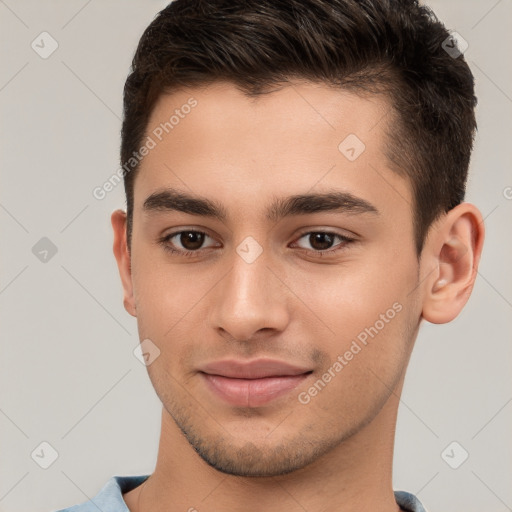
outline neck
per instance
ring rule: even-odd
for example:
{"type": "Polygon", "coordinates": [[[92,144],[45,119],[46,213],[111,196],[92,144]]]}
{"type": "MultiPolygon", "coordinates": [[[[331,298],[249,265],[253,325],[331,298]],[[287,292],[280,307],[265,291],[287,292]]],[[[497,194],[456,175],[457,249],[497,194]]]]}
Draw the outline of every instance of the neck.
{"type": "Polygon", "coordinates": [[[366,426],[308,466],[288,474],[271,477],[240,477],[221,473],[204,462],[188,442],[164,408],[162,412],[162,426],[157,463],[155,470],[145,483],[123,496],[131,512],[218,511],[243,509],[248,512],[282,512],[284,504],[289,511],[331,511],[354,512],[362,510],[378,510],[384,512],[398,512],[399,508],[395,501],[392,486],[392,463],[396,418],[400,393],[403,383],[403,378],[377,416],[366,426]]]}

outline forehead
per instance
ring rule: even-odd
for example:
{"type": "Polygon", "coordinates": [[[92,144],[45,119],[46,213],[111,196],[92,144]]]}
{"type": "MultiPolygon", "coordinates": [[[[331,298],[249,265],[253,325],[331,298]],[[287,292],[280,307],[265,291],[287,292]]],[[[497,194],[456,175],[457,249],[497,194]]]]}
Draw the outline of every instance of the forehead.
{"type": "Polygon", "coordinates": [[[140,207],[149,195],[167,186],[205,197],[214,196],[219,203],[229,203],[241,213],[247,210],[248,205],[257,206],[264,197],[272,197],[338,188],[374,203],[392,203],[399,199],[409,209],[411,197],[409,183],[389,169],[385,153],[387,131],[391,108],[385,97],[374,95],[363,98],[353,93],[310,82],[296,82],[251,99],[230,83],[218,82],[208,86],[188,88],[161,96],[153,109],[146,131],[146,141],[152,140],[152,148],[141,162],[135,185],[134,198],[135,208],[140,207]]]}
{"type": "Polygon", "coordinates": [[[153,134],[157,139],[187,137],[187,147],[194,149],[198,156],[206,151],[211,156],[212,150],[223,151],[233,141],[226,136],[236,136],[238,144],[243,140],[250,146],[245,148],[251,153],[257,151],[259,147],[286,151],[285,144],[296,152],[302,147],[305,153],[311,152],[311,146],[321,143],[321,148],[333,148],[333,142],[338,141],[341,136],[351,133],[374,144],[380,143],[386,126],[385,118],[391,109],[388,101],[384,95],[368,95],[364,98],[342,89],[330,87],[322,83],[302,82],[283,85],[270,92],[250,98],[230,82],[216,82],[208,86],[184,89],[173,93],[161,95],[154,107],[147,126],[147,135],[153,134]],[[207,143],[212,145],[206,148],[207,143]]]}

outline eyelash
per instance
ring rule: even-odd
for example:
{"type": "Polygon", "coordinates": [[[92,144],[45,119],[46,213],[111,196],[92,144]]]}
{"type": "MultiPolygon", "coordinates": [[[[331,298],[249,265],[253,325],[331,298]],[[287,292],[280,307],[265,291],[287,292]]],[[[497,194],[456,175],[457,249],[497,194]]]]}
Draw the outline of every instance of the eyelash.
{"type": "MultiPolygon", "coordinates": [[[[334,232],[326,231],[308,231],[301,233],[297,240],[299,240],[305,236],[308,235],[321,233],[334,236],[341,240],[341,243],[330,249],[318,251],[307,249],[301,249],[307,254],[316,257],[320,257],[345,250],[347,246],[356,241],[355,239],[334,232]]],[[[209,236],[207,233],[197,230],[184,230],[171,233],[161,237],[158,241],[166,251],[174,255],[179,255],[184,257],[193,258],[199,256],[202,250],[200,249],[194,251],[186,250],[179,250],[175,249],[169,245],[169,241],[177,235],[185,233],[197,233],[202,235],[209,236]]]]}

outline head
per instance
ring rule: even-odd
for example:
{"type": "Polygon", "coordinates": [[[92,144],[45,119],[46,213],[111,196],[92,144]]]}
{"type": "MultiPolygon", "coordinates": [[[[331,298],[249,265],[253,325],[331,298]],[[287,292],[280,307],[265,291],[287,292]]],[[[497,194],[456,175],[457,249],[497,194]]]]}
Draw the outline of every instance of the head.
{"type": "Polygon", "coordinates": [[[114,213],[115,251],[124,285],[126,310],[138,318],[139,336],[157,347],[161,354],[147,368],[164,408],[204,460],[221,471],[241,475],[275,475],[303,468],[370,425],[400,386],[422,317],[438,324],[452,320],[464,306],[472,289],[483,238],[479,211],[463,201],[475,127],[473,77],[462,56],[454,60],[441,46],[450,34],[428,9],[411,0],[389,0],[196,1],[176,0],[161,12],[142,35],[125,88],[121,151],[128,211],[114,213]],[[204,372],[211,362],[223,359],[251,360],[259,358],[280,359],[303,369],[305,377],[293,391],[260,406],[249,394],[247,404],[234,406],[213,395],[204,372]]]}
{"type": "Polygon", "coordinates": [[[437,217],[463,201],[468,168],[476,124],[474,112],[476,101],[473,76],[463,57],[453,58],[441,47],[450,34],[428,8],[413,0],[326,1],[322,0],[275,2],[247,1],[184,2],[177,0],[163,10],[144,32],[133,60],[132,70],[125,83],[121,155],[121,161],[127,171],[124,177],[127,202],[128,236],[130,241],[133,207],[133,192],[139,164],[136,159],[128,164],[134,152],[138,152],[144,141],[150,115],[158,98],[165,92],[226,80],[234,84],[249,97],[257,97],[294,78],[299,78],[328,85],[363,96],[380,95],[388,101],[390,109],[381,120],[387,128],[385,155],[393,170],[409,180],[412,190],[416,249],[419,256],[429,227],[437,217]]]}

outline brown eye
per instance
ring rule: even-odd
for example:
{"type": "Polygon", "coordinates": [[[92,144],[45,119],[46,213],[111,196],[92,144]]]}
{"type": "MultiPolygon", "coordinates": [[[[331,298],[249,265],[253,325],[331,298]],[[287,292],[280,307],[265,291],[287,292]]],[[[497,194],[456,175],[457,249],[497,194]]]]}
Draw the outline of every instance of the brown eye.
{"type": "Polygon", "coordinates": [[[189,250],[195,250],[200,249],[203,243],[204,243],[205,235],[204,233],[195,231],[184,231],[179,234],[179,241],[184,249],[189,250]]]}
{"type": "Polygon", "coordinates": [[[312,248],[319,251],[326,250],[331,248],[335,238],[332,234],[328,233],[319,232],[317,233],[313,233],[309,234],[309,242],[312,248]]]}
{"type": "Polygon", "coordinates": [[[354,241],[354,239],[332,232],[317,231],[315,232],[307,232],[302,235],[295,244],[297,246],[307,251],[307,253],[321,256],[343,250],[347,246],[354,241]]]}
{"type": "Polygon", "coordinates": [[[215,245],[215,241],[205,233],[197,230],[182,230],[166,235],[159,240],[159,243],[163,245],[164,249],[174,254],[179,254],[186,256],[200,255],[203,249],[211,248],[215,245]],[[210,239],[210,245],[205,245],[206,239],[210,239]]]}

